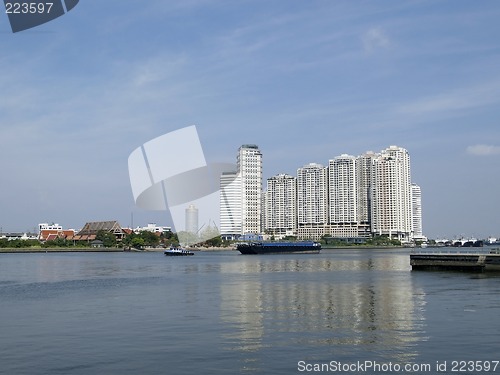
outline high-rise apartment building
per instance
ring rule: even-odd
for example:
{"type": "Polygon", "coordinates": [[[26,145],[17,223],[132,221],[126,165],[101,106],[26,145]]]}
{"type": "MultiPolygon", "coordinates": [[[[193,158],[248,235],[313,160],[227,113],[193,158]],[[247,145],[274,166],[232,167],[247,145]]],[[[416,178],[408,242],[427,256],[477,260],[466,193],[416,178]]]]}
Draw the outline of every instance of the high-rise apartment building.
{"type": "Polygon", "coordinates": [[[328,178],[329,210],[329,214],[330,234],[334,237],[358,237],[357,212],[357,200],[356,157],[344,154],[329,161],[328,178]]]}
{"type": "Polygon", "coordinates": [[[371,218],[372,234],[385,235],[405,241],[412,239],[413,233],[412,210],[411,184],[410,169],[410,158],[406,149],[395,146],[390,146],[374,159],[374,162],[371,181],[371,218]]]}
{"type": "Polygon", "coordinates": [[[280,237],[287,235],[295,235],[297,226],[296,216],[297,210],[296,177],[285,174],[279,174],[267,180],[267,186],[265,204],[265,232],[280,237]]]}
{"type": "Polygon", "coordinates": [[[413,228],[413,233],[414,239],[419,240],[426,240],[426,238],[423,234],[422,223],[422,214],[421,193],[421,189],[419,185],[412,183],[411,187],[412,197],[412,206],[413,228]]]}
{"type": "Polygon", "coordinates": [[[238,151],[237,162],[237,169],[241,177],[241,195],[242,209],[241,213],[242,223],[242,234],[254,233],[255,234],[262,232],[261,214],[262,196],[262,155],[257,145],[251,145],[247,144],[240,147],[238,151]]]}
{"type": "Polygon", "coordinates": [[[320,239],[326,232],[326,228],[328,221],[328,184],[327,169],[320,164],[311,163],[297,170],[297,234],[299,238],[314,239],[320,239]]]}
{"type": "Polygon", "coordinates": [[[242,194],[241,177],[238,172],[235,171],[222,173],[220,180],[220,233],[226,238],[233,239],[242,234],[242,194]]]}
{"type": "Polygon", "coordinates": [[[326,224],[328,220],[327,170],[321,164],[311,163],[297,170],[297,213],[299,225],[312,224],[326,224]]]}
{"type": "Polygon", "coordinates": [[[357,221],[356,179],[356,157],[344,154],[335,158],[329,162],[329,220],[331,224],[356,223],[357,221]]]}
{"type": "Polygon", "coordinates": [[[374,159],[377,155],[373,152],[369,151],[362,155],[361,155],[356,158],[356,187],[358,234],[358,237],[369,237],[371,234],[371,176],[373,168],[374,159]]]}
{"type": "Polygon", "coordinates": [[[371,176],[373,168],[373,165],[376,154],[372,152],[368,152],[356,158],[356,183],[357,205],[357,221],[364,224],[370,222],[371,200],[370,194],[371,186],[371,176]]]}
{"type": "Polygon", "coordinates": [[[245,234],[257,234],[262,232],[262,155],[257,145],[243,145],[238,149],[237,162],[237,170],[223,173],[220,179],[220,216],[221,236],[228,238],[235,238],[245,234]]]}

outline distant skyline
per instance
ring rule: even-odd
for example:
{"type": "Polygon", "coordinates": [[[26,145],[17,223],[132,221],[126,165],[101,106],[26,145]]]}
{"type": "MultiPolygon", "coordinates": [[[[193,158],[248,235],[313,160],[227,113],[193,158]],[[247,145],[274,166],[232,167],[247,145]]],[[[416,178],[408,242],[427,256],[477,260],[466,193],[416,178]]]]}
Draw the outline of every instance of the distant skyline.
{"type": "Polygon", "coordinates": [[[413,181],[422,188],[423,233],[431,238],[466,236],[500,236],[500,197],[496,190],[500,183],[500,45],[500,3],[493,1],[361,1],[357,2],[321,0],[303,1],[153,0],[143,3],[111,1],[84,1],[63,17],[33,29],[13,34],[4,13],[0,19],[0,97],[1,163],[0,226],[4,232],[33,230],[42,222],[57,222],[65,227],[82,228],[86,221],[117,220],[124,226],[130,226],[132,214],[136,225],[172,225],[167,213],[136,209],[128,178],[127,157],[137,146],[168,132],[196,123],[207,162],[232,162],[241,144],[257,144],[263,155],[264,180],[278,173],[296,174],[296,169],[310,163],[328,164],[328,160],[344,153],[356,155],[397,145],[410,151],[413,181]]]}

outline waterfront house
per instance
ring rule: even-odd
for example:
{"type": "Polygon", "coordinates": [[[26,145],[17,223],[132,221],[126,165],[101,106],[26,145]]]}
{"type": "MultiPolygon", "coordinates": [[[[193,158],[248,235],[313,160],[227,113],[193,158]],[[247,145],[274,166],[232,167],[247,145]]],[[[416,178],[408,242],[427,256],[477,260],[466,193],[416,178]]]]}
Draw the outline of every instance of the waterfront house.
{"type": "Polygon", "coordinates": [[[126,234],[117,221],[102,221],[98,222],[87,222],[81,230],[72,238],[76,241],[85,241],[90,242],[96,240],[97,233],[100,231],[105,231],[105,232],[114,234],[117,240],[117,241],[121,241],[126,234]]]}

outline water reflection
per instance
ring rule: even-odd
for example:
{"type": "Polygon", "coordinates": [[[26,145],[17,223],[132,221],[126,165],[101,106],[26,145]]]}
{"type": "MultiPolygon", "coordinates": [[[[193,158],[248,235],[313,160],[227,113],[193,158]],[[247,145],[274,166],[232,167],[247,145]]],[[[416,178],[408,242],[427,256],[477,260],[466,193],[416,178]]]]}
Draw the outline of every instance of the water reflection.
{"type": "Polygon", "coordinates": [[[417,355],[415,345],[425,339],[424,324],[424,293],[413,285],[406,257],[364,252],[357,252],[288,259],[284,256],[274,257],[241,257],[238,262],[222,264],[221,272],[231,276],[229,283],[221,283],[221,319],[226,322],[235,328],[226,338],[231,349],[246,353],[245,367],[250,363],[257,365],[259,356],[257,352],[262,352],[269,346],[276,347],[294,345],[304,348],[304,356],[313,359],[320,353],[329,353],[336,358],[359,360],[355,356],[362,352],[370,352],[378,358],[407,362],[415,359],[417,355]]]}

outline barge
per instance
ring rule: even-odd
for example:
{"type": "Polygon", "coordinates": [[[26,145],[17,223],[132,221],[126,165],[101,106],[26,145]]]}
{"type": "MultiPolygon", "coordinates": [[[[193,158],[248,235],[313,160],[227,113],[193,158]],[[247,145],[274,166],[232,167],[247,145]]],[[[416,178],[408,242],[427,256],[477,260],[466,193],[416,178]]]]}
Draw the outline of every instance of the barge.
{"type": "Polygon", "coordinates": [[[316,254],[320,252],[321,248],[321,244],[313,241],[303,241],[299,242],[256,242],[240,243],[236,245],[237,250],[242,254],[248,255],[265,254],[273,254],[296,253],[312,253],[316,254]]]}

